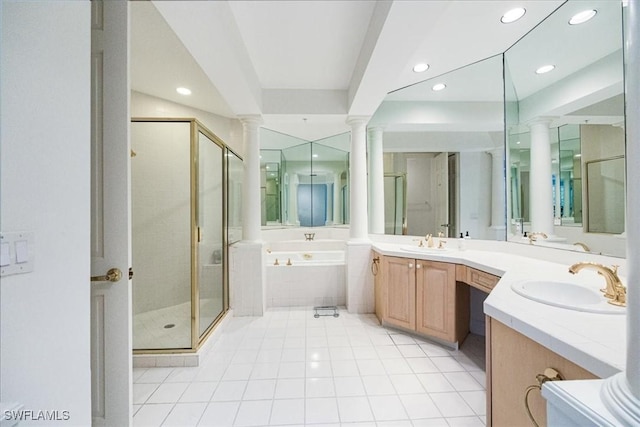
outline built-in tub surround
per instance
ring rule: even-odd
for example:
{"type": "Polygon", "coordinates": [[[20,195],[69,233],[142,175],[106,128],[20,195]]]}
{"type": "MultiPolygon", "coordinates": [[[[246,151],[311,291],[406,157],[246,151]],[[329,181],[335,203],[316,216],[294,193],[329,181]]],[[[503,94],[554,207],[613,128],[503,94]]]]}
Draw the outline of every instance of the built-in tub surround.
{"type": "Polygon", "coordinates": [[[345,247],[345,241],[327,239],[310,241],[303,240],[284,241],[265,243],[265,251],[264,258],[266,285],[266,307],[317,306],[327,305],[346,306],[345,247]]]}

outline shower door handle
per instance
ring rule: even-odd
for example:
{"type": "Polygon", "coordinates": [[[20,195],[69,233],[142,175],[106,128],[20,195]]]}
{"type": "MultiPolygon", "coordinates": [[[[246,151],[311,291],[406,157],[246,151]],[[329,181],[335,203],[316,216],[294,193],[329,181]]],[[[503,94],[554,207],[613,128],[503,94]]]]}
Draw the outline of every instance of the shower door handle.
{"type": "Polygon", "coordinates": [[[122,277],[122,273],[120,269],[116,268],[112,268],[107,271],[106,275],[102,276],[92,276],[90,280],[92,281],[90,282],[102,282],[106,281],[113,282],[118,282],[122,277]]]}

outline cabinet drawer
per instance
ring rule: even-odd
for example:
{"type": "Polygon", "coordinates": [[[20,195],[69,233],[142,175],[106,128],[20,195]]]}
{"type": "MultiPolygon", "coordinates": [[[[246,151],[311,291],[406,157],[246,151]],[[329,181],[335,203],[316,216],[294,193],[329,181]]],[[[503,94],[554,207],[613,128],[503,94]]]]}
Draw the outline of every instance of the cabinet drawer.
{"type": "Polygon", "coordinates": [[[475,287],[488,293],[492,290],[500,279],[500,277],[478,270],[473,268],[467,267],[466,270],[466,280],[465,282],[471,286],[475,287]]]}

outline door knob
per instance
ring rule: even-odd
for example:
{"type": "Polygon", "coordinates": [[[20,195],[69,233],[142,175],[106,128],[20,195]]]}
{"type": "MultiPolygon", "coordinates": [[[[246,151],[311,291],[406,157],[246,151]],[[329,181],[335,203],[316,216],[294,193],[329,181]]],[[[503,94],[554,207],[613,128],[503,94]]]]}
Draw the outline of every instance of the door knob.
{"type": "Polygon", "coordinates": [[[117,282],[122,278],[122,273],[120,269],[116,268],[112,268],[107,271],[106,275],[102,276],[92,276],[91,279],[92,282],[98,281],[102,281],[117,282]]]}

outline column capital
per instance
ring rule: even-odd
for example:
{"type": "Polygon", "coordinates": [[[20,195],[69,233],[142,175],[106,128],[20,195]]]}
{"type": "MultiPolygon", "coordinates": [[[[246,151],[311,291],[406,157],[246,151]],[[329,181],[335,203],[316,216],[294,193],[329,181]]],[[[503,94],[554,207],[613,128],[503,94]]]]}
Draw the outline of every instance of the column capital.
{"type": "Polygon", "coordinates": [[[554,118],[555,117],[548,117],[540,116],[542,117],[537,117],[530,120],[526,122],[527,127],[531,128],[533,126],[546,124],[548,127],[552,122],[554,118]]]}
{"type": "Polygon", "coordinates": [[[370,116],[348,116],[345,123],[353,127],[355,126],[359,126],[366,125],[370,119],[372,117],[370,116]]]}
{"type": "Polygon", "coordinates": [[[254,127],[258,127],[263,124],[263,119],[261,115],[239,115],[238,118],[243,125],[246,126],[253,125],[254,127]]]}

